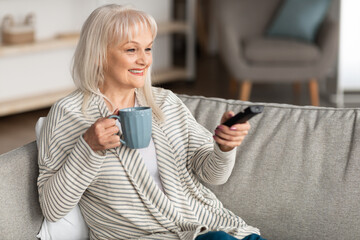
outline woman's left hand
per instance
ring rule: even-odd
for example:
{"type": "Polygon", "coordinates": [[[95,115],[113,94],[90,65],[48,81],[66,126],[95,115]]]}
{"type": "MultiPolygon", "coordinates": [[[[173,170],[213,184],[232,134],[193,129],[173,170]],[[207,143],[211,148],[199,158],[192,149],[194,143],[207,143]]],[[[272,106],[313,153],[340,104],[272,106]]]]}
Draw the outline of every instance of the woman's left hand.
{"type": "MultiPolygon", "coordinates": [[[[246,123],[238,124],[234,124],[233,126],[229,127],[225,125],[219,125],[215,130],[214,140],[218,143],[219,147],[223,152],[227,152],[240,145],[244,139],[250,129],[250,125],[247,121],[246,123]]],[[[234,112],[230,111],[223,113],[223,115],[221,121],[221,123],[223,123],[228,119],[234,116],[234,112]]]]}

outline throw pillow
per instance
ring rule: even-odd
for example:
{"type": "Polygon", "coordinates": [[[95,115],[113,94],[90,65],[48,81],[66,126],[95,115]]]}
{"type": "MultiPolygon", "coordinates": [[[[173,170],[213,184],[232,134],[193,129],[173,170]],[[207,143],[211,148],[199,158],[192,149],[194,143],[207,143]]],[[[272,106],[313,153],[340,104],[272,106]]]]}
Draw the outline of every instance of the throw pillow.
{"type": "Polygon", "coordinates": [[[285,0],[279,9],[273,21],[267,31],[267,36],[278,37],[283,37],[294,38],[305,41],[310,42],[314,42],[316,35],[317,31],[325,16],[329,6],[332,0],[285,0]]]}
{"type": "MultiPolygon", "coordinates": [[[[56,222],[50,222],[45,219],[43,221],[39,234],[36,236],[42,240],[89,240],[89,230],[84,220],[78,205],[77,205],[64,217],[56,222]]],[[[44,122],[46,118],[42,117],[37,121],[35,129],[37,144],[39,139],[40,133],[44,122]]]]}

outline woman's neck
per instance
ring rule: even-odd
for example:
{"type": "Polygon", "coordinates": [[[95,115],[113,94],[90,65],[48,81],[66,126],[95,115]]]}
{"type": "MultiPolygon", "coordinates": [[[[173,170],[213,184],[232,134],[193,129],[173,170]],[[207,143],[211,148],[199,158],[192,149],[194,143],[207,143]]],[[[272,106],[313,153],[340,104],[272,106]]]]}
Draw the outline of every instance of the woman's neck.
{"type": "Polygon", "coordinates": [[[128,89],[120,90],[103,87],[101,88],[100,89],[101,93],[105,95],[107,99],[105,99],[106,104],[108,108],[110,111],[114,111],[116,109],[121,109],[130,107],[134,107],[135,101],[135,89],[128,89]]]}

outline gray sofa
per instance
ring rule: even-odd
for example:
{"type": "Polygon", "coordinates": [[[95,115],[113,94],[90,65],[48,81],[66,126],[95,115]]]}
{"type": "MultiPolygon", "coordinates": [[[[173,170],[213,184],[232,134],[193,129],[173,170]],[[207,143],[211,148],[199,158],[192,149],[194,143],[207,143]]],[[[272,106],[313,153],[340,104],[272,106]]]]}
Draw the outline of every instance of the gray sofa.
{"type": "MultiPolygon", "coordinates": [[[[250,120],[252,128],[243,144],[238,150],[237,161],[232,175],[225,185],[210,187],[224,203],[224,205],[242,217],[248,224],[259,227],[263,236],[269,240],[295,239],[360,239],[360,109],[343,109],[312,107],[303,107],[280,104],[265,104],[264,113],[250,120]]],[[[40,228],[43,217],[38,202],[36,180],[38,172],[36,143],[33,142],[0,156],[0,239],[5,240],[34,239],[40,228]]],[[[224,111],[228,110],[239,111],[252,103],[243,101],[180,95],[181,98],[201,124],[213,131],[224,111]]]]}

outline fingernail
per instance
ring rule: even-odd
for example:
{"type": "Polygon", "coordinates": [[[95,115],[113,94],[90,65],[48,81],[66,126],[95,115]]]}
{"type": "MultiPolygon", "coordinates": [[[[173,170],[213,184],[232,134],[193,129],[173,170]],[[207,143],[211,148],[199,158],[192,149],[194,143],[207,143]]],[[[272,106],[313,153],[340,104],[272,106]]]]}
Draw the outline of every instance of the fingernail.
{"type": "Polygon", "coordinates": [[[237,130],[237,128],[232,126],[231,128],[230,126],[230,130],[237,130]]]}
{"type": "Polygon", "coordinates": [[[218,125],[216,129],[224,129],[222,125],[219,125],[219,127],[218,125]]]}

